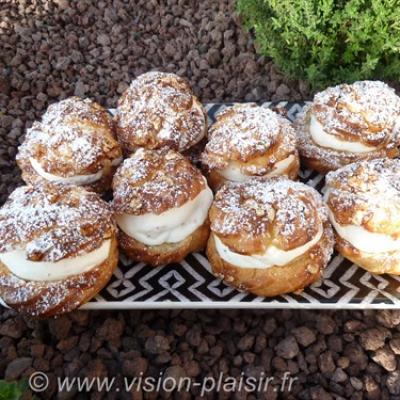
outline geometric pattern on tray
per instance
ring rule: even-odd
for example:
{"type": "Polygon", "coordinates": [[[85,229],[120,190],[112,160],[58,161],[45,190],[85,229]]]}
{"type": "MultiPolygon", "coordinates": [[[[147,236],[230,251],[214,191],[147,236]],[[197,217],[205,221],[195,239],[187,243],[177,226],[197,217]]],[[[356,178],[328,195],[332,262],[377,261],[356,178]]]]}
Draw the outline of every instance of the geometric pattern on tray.
{"type": "MultiPolygon", "coordinates": [[[[210,271],[210,266],[204,254],[190,254],[182,263],[153,268],[141,263],[134,263],[121,255],[119,265],[108,285],[97,297],[82,308],[89,309],[96,309],[193,308],[391,308],[400,308],[400,277],[389,275],[373,275],[362,269],[335,253],[325,271],[323,279],[307,288],[302,293],[282,295],[272,298],[264,298],[241,292],[232,288],[219,279],[215,278],[210,271]]],[[[264,103],[263,106],[284,109],[288,118],[292,120],[306,103],[278,102],[280,103],[264,103]]],[[[324,177],[316,172],[302,171],[299,180],[321,191],[324,185],[324,177]]],[[[209,122],[213,122],[216,113],[231,104],[207,104],[209,122]]]]}

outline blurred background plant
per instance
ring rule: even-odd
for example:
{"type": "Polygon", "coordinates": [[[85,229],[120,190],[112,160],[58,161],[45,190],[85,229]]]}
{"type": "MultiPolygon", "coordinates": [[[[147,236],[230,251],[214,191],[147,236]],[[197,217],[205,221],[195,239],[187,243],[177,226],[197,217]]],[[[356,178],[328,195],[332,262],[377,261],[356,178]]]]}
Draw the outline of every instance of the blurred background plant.
{"type": "Polygon", "coordinates": [[[394,81],[400,78],[400,2],[396,0],[237,0],[237,10],[242,17],[246,28],[254,32],[257,44],[261,53],[272,58],[281,69],[292,78],[308,80],[314,89],[338,83],[374,78],[394,81]]]}
{"type": "Polygon", "coordinates": [[[2,380],[0,380],[0,400],[19,400],[22,396],[28,389],[28,384],[26,380],[24,380],[17,382],[9,382],[2,380]]]}

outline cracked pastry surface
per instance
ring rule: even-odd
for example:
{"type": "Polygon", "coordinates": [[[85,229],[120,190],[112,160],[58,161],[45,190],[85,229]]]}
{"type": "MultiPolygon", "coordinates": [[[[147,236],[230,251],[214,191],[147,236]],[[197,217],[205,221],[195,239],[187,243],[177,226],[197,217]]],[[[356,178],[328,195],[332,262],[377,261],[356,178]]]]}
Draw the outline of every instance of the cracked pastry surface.
{"type": "Polygon", "coordinates": [[[400,160],[379,159],[368,161],[363,161],[349,165],[326,175],[325,200],[329,210],[330,219],[335,230],[336,248],[343,256],[371,272],[380,274],[385,273],[400,274],[400,160]]]}
{"type": "Polygon", "coordinates": [[[112,203],[119,229],[120,246],[129,257],[137,261],[143,261],[151,265],[157,265],[181,261],[187,254],[204,248],[209,234],[208,211],[212,201],[213,195],[200,171],[191,164],[185,157],[173,150],[166,148],[154,150],[140,148],[118,168],[113,180],[113,190],[114,198],[112,203]]]}
{"type": "Polygon", "coordinates": [[[281,177],[273,177],[268,179],[254,178],[246,182],[230,183],[217,192],[209,213],[211,225],[211,233],[207,248],[207,254],[214,273],[235,287],[262,296],[273,296],[302,289],[317,280],[328,262],[333,250],[333,233],[328,219],[327,210],[318,192],[309,186],[281,177]]]}
{"type": "Polygon", "coordinates": [[[191,88],[186,80],[174,74],[158,72],[148,72],[136,78],[121,96],[116,112],[116,122],[118,139],[126,153],[131,153],[139,147],[155,149],[167,146],[179,152],[185,151],[196,144],[206,135],[207,127],[207,115],[202,105],[194,95],[191,88]]]}
{"type": "Polygon", "coordinates": [[[93,297],[105,286],[117,265],[118,255],[116,236],[117,229],[109,205],[96,194],[80,187],[49,183],[42,181],[33,186],[23,186],[15,190],[0,210],[0,297],[9,306],[23,313],[33,316],[53,316],[76,308],[93,297]]]}
{"type": "Polygon", "coordinates": [[[392,88],[380,81],[360,81],[350,85],[344,84],[329,88],[316,94],[311,105],[305,107],[296,120],[294,125],[297,131],[300,156],[307,167],[322,172],[338,169],[343,166],[357,161],[381,158],[394,158],[399,154],[398,147],[400,143],[400,99],[392,88]]]}
{"type": "Polygon", "coordinates": [[[110,187],[113,172],[122,159],[122,150],[114,135],[114,128],[112,118],[106,110],[90,99],[81,99],[77,97],[72,97],[50,105],[40,121],[34,122],[31,128],[27,130],[26,137],[20,147],[16,158],[18,165],[22,171],[22,177],[25,182],[33,184],[41,179],[56,183],[81,185],[90,190],[102,192],[110,187]]]}
{"type": "Polygon", "coordinates": [[[208,142],[202,155],[202,163],[208,171],[208,177],[210,184],[214,189],[218,189],[224,182],[240,182],[250,179],[255,176],[276,176],[283,175],[293,179],[297,177],[299,166],[299,159],[296,147],[296,137],[295,132],[288,120],[269,109],[252,104],[239,104],[228,108],[217,115],[217,121],[209,128],[208,142]]]}

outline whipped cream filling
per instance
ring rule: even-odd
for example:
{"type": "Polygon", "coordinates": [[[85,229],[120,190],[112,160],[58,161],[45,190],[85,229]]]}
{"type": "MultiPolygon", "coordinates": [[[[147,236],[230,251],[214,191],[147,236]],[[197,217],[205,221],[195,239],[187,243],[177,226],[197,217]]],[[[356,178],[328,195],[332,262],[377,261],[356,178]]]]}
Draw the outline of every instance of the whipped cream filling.
{"type": "Polygon", "coordinates": [[[337,222],[331,210],[329,208],[329,218],[338,235],[347,241],[358,250],[368,253],[378,253],[391,252],[400,250],[400,239],[394,239],[389,235],[381,233],[371,232],[361,226],[353,225],[342,225],[337,222]]]}
{"type": "Polygon", "coordinates": [[[336,137],[325,132],[322,125],[317,120],[314,115],[311,115],[310,122],[309,131],[312,138],[315,143],[324,148],[328,148],[340,151],[346,151],[356,153],[364,153],[373,151],[377,148],[372,146],[367,146],[361,143],[356,142],[352,142],[340,140],[336,137]]]}
{"type": "Polygon", "coordinates": [[[193,200],[189,201],[180,207],[173,208],[160,214],[148,213],[141,215],[137,215],[122,214],[116,216],[116,220],[119,227],[124,233],[140,242],[150,246],[159,245],[166,243],[177,243],[183,240],[190,235],[203,224],[208,215],[208,211],[213,200],[213,192],[207,187],[198,194],[193,200]]]}
{"type": "MultiPolygon", "coordinates": [[[[230,181],[241,182],[251,179],[252,175],[247,175],[242,172],[239,164],[234,161],[230,161],[227,167],[218,170],[218,173],[226,179],[230,181]]],[[[295,157],[294,155],[289,155],[287,158],[279,161],[274,164],[272,170],[263,176],[274,176],[283,175],[290,166],[293,161],[294,161],[295,157]]]]}
{"type": "Polygon", "coordinates": [[[273,266],[283,266],[305,253],[321,239],[323,232],[323,226],[321,224],[317,233],[314,238],[305,244],[294,249],[286,251],[280,249],[273,245],[269,246],[263,254],[245,255],[239,254],[230,250],[228,246],[224,245],[217,235],[214,235],[216,249],[220,257],[227,262],[235,266],[242,268],[246,268],[267,269],[273,266]]]}
{"type": "MultiPolygon", "coordinates": [[[[49,173],[45,171],[37,160],[33,158],[30,158],[31,165],[38,175],[45,179],[49,181],[63,184],[74,185],[85,185],[90,184],[97,181],[102,177],[104,173],[104,169],[101,170],[94,174],[84,175],[79,175],[68,177],[62,177],[55,175],[49,173]]],[[[113,160],[111,164],[112,166],[116,166],[120,164],[122,160],[122,156],[118,158],[113,160]]]]}
{"type": "Polygon", "coordinates": [[[75,257],[62,259],[56,262],[44,261],[32,261],[27,259],[26,250],[21,248],[0,254],[0,261],[15,275],[22,279],[30,281],[51,281],[60,280],[89,271],[103,262],[107,259],[110,251],[111,239],[104,241],[100,247],[86,254],[79,255],[75,257]]]}

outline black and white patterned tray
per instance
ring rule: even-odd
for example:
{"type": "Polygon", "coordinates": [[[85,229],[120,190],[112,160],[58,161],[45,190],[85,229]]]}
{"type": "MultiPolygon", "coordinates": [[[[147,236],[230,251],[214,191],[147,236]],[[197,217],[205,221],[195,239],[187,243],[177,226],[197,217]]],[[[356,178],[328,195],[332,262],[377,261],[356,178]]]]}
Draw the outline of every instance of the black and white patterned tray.
{"type": "MultiPolygon", "coordinates": [[[[326,269],[322,280],[305,289],[302,293],[284,295],[269,299],[255,296],[232,288],[212,275],[209,264],[204,254],[190,254],[182,263],[153,268],[141,263],[134,263],[121,255],[119,265],[107,287],[94,299],[82,308],[89,309],[150,309],[173,308],[334,308],[400,308],[400,277],[389,275],[372,275],[335,253],[326,269]]],[[[323,176],[311,171],[302,171],[300,179],[305,183],[321,191],[324,183],[323,176]]],[[[278,103],[264,103],[262,106],[284,108],[288,118],[292,120],[305,104],[280,102],[278,103]]],[[[207,108],[210,122],[213,122],[217,112],[222,110],[227,104],[209,104],[207,108]]]]}

